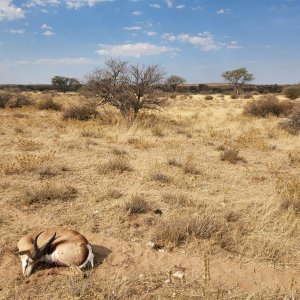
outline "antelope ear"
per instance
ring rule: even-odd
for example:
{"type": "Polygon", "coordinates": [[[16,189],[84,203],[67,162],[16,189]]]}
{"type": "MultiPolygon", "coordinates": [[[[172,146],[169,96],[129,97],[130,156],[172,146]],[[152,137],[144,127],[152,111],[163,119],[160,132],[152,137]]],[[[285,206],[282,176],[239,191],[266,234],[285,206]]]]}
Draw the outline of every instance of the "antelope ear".
{"type": "Polygon", "coordinates": [[[31,255],[31,254],[29,250],[22,250],[24,251],[19,251],[15,253],[20,256],[27,254],[27,255],[31,255]]]}

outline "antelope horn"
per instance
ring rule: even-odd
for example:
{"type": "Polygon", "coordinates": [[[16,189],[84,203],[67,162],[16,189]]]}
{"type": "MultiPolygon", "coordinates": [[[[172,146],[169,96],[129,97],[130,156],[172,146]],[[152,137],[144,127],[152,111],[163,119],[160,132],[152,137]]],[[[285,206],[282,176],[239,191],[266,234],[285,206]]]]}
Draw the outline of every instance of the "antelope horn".
{"type": "Polygon", "coordinates": [[[41,258],[47,251],[49,247],[57,237],[56,238],[56,233],[50,238],[48,242],[47,242],[40,248],[38,247],[37,242],[38,238],[42,233],[41,231],[36,237],[34,241],[34,253],[32,257],[35,260],[41,258]]]}

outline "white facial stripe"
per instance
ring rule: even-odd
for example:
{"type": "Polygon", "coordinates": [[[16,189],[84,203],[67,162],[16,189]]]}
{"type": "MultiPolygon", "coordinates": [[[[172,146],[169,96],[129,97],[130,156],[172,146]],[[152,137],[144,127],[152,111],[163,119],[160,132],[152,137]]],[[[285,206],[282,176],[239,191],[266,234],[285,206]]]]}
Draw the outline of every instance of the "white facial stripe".
{"type": "Polygon", "coordinates": [[[21,256],[22,267],[23,273],[24,275],[27,266],[28,264],[28,260],[29,256],[25,254],[21,256]]]}

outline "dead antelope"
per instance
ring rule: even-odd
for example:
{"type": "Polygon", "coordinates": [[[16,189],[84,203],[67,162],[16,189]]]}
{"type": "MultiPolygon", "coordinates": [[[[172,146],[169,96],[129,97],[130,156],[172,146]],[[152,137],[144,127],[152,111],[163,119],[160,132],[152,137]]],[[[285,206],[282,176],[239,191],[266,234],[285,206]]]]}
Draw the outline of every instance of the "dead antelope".
{"type": "Polygon", "coordinates": [[[90,263],[91,267],[93,267],[93,262],[94,256],[91,246],[85,237],[75,230],[58,228],[56,229],[46,229],[42,231],[31,234],[28,234],[20,239],[17,245],[22,264],[23,275],[27,277],[31,275],[35,266],[40,262],[45,262],[59,266],[64,266],[79,267],[79,269],[85,268],[90,263]]]}

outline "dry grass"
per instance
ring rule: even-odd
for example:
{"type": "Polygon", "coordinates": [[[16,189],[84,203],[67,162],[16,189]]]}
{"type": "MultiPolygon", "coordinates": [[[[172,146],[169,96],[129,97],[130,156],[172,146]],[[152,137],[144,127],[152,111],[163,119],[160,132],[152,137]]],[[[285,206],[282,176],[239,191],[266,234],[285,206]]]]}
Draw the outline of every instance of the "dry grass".
{"type": "Polygon", "coordinates": [[[280,200],[280,204],[283,209],[291,209],[297,213],[300,213],[300,181],[299,177],[291,177],[284,179],[278,180],[277,185],[277,192],[279,196],[280,200]]]}
{"type": "Polygon", "coordinates": [[[97,110],[96,109],[93,105],[85,104],[84,105],[76,106],[72,106],[66,109],[63,114],[63,118],[66,119],[74,119],[82,121],[86,121],[90,119],[95,118],[98,114],[97,110]]]}
{"type": "Polygon", "coordinates": [[[66,185],[47,183],[42,185],[25,188],[23,192],[20,196],[20,201],[19,205],[35,205],[33,206],[40,205],[51,204],[54,200],[63,201],[67,201],[73,199],[77,196],[78,191],[73,186],[66,185]]]}
{"type": "Polygon", "coordinates": [[[275,96],[273,95],[269,95],[265,98],[260,98],[262,99],[252,101],[247,104],[244,110],[244,113],[250,115],[258,117],[266,117],[269,115],[273,115],[277,116],[288,115],[289,112],[291,112],[294,106],[293,102],[287,101],[281,101],[275,96]]]}
{"type": "Polygon", "coordinates": [[[153,236],[153,240],[157,241],[161,244],[166,245],[170,244],[174,246],[179,246],[183,243],[193,238],[204,240],[214,239],[214,242],[222,246],[224,242],[227,231],[226,224],[216,216],[211,215],[204,212],[204,213],[198,216],[176,215],[170,217],[166,220],[161,221],[155,229],[153,236]]]}
{"type": "Polygon", "coordinates": [[[154,171],[156,172],[153,172],[150,176],[151,179],[160,183],[170,183],[172,180],[172,178],[166,174],[163,174],[165,173],[158,171],[154,171]]]}
{"type": "Polygon", "coordinates": [[[48,95],[45,95],[43,99],[39,100],[39,102],[37,104],[37,108],[40,110],[53,110],[58,111],[62,110],[62,105],[60,103],[54,102],[53,97],[48,95]]]}
{"type": "Polygon", "coordinates": [[[98,172],[103,175],[108,174],[112,172],[122,173],[125,172],[130,172],[134,170],[126,158],[121,158],[123,157],[119,158],[113,159],[105,163],[102,163],[98,168],[98,172]]]}
{"type": "Polygon", "coordinates": [[[239,162],[246,162],[246,161],[243,157],[239,155],[239,150],[231,148],[227,149],[224,149],[220,155],[220,157],[221,161],[225,161],[229,162],[233,164],[237,164],[239,162]]]}
{"type": "MultiPolygon", "coordinates": [[[[278,116],[260,118],[242,114],[251,99],[231,99],[229,95],[213,95],[214,101],[206,101],[203,95],[177,95],[161,112],[143,113],[133,122],[128,123],[112,108],[98,107],[99,114],[84,122],[62,118],[64,112],[39,111],[33,106],[10,109],[7,104],[0,112],[0,245],[0,274],[0,299],[198,299],[297,299],[300,286],[293,280],[299,277],[300,254],[299,241],[300,220],[299,215],[299,137],[278,127],[278,116]],[[86,278],[66,277],[59,275],[47,275],[48,269],[40,268],[30,278],[22,279],[21,265],[14,254],[17,240],[32,229],[61,226],[76,229],[85,234],[94,247],[96,258],[96,269],[85,272],[86,278]],[[240,150],[247,163],[242,165],[239,152],[229,153],[228,162],[222,162],[219,157],[229,149],[240,150]],[[184,280],[176,279],[172,276],[177,271],[184,272],[184,280]]],[[[66,108],[81,105],[80,97],[75,93],[57,93],[52,98],[66,108]]],[[[41,93],[29,93],[24,95],[37,103],[45,95],[41,93]]],[[[253,100],[258,100],[260,96],[254,95],[253,100]]],[[[279,95],[279,102],[285,99],[279,95]]]]}
{"type": "Polygon", "coordinates": [[[144,195],[134,195],[129,202],[126,203],[125,206],[126,211],[130,214],[134,214],[145,213],[149,211],[151,209],[149,204],[147,200],[146,201],[144,195]]]}
{"type": "Polygon", "coordinates": [[[289,119],[284,121],[279,124],[281,128],[282,128],[289,132],[289,133],[297,135],[300,131],[300,108],[293,113],[291,114],[289,119]]]}

